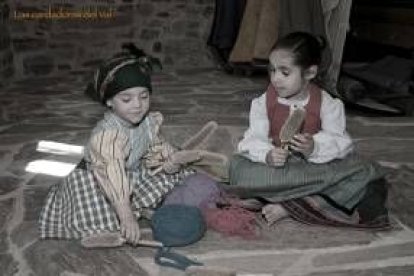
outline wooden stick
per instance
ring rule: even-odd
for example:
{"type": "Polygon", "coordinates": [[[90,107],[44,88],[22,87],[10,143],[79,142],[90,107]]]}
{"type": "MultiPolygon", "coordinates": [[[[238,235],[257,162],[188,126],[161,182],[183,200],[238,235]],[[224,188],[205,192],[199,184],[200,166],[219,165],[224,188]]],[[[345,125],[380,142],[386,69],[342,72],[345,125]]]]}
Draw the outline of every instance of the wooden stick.
{"type": "Polygon", "coordinates": [[[201,130],[198,131],[198,132],[182,143],[181,148],[184,149],[188,150],[195,149],[200,149],[202,144],[206,143],[207,141],[217,129],[218,127],[218,123],[214,121],[210,121],[204,125],[201,130]]]}
{"type": "Polygon", "coordinates": [[[157,247],[163,247],[163,244],[160,242],[152,240],[140,240],[138,244],[140,246],[157,247]]]}
{"type": "MultiPolygon", "coordinates": [[[[88,248],[99,248],[114,247],[118,247],[123,245],[128,242],[117,232],[104,232],[106,233],[101,233],[82,238],[81,243],[83,247],[88,248]]],[[[141,239],[136,246],[159,247],[163,247],[162,243],[157,241],[141,239]]]]}

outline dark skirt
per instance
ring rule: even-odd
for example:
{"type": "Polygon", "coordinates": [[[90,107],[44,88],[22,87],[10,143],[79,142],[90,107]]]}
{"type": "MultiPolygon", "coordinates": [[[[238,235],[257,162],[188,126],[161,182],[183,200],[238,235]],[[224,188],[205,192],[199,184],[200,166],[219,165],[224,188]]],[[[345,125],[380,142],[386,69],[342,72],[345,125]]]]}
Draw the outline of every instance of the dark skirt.
{"type": "Polygon", "coordinates": [[[242,156],[236,154],[231,160],[229,173],[231,185],[228,190],[246,198],[256,198],[265,203],[280,203],[294,219],[307,223],[316,224],[370,228],[389,228],[389,223],[385,204],[387,192],[386,185],[381,169],[377,164],[363,160],[357,156],[352,155],[344,159],[339,159],[323,164],[309,163],[303,160],[289,160],[284,166],[279,168],[271,167],[265,164],[253,162],[242,156]]]}

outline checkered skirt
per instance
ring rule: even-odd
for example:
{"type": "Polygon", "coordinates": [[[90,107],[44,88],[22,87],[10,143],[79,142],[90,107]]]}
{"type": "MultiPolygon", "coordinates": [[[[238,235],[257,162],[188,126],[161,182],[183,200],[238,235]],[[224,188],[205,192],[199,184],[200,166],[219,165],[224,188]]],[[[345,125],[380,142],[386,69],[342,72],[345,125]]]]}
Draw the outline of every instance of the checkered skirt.
{"type": "MultiPolygon", "coordinates": [[[[39,218],[41,238],[64,238],[69,239],[82,237],[97,233],[110,231],[111,232],[117,231],[121,228],[115,211],[106,197],[93,174],[90,170],[76,169],[62,181],[52,186],[47,196],[46,201],[39,218]]],[[[192,172],[186,171],[182,171],[175,174],[169,174],[159,173],[155,175],[150,175],[148,170],[141,166],[140,170],[127,172],[132,192],[131,204],[133,210],[139,210],[143,208],[154,208],[161,202],[165,195],[171,191],[174,186],[180,184],[185,176],[189,175],[192,172]]],[[[134,212],[138,219],[139,217],[138,212],[134,212]]]]}

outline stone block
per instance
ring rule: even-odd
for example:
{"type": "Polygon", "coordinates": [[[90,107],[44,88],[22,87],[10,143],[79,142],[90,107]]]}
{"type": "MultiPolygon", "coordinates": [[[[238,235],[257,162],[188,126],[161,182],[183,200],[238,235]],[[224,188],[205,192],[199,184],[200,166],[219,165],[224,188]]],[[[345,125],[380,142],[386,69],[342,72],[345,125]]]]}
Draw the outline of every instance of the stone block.
{"type": "Polygon", "coordinates": [[[163,61],[164,66],[174,65],[174,61],[172,56],[166,56],[163,61]]]}
{"type": "Polygon", "coordinates": [[[158,53],[162,52],[162,43],[158,41],[157,41],[153,43],[152,50],[154,53],[158,53]]]}
{"type": "Polygon", "coordinates": [[[24,221],[18,225],[10,235],[10,238],[15,245],[20,248],[27,246],[28,244],[32,244],[34,242],[39,239],[38,224],[38,220],[36,219],[37,220],[28,221],[24,221]]]}
{"type": "Polygon", "coordinates": [[[39,5],[33,4],[35,5],[26,5],[22,3],[17,3],[16,7],[16,11],[19,12],[43,12],[46,10],[44,9],[46,6],[39,5]]]}
{"type": "Polygon", "coordinates": [[[59,22],[57,22],[55,27],[59,30],[50,34],[51,45],[54,45],[54,47],[61,48],[70,47],[70,45],[77,45],[75,43],[81,44],[82,43],[86,43],[90,41],[94,41],[101,40],[109,34],[103,30],[102,31],[98,30],[70,30],[70,31],[65,28],[65,24],[58,26],[59,22]]]}
{"type": "Polygon", "coordinates": [[[182,67],[187,68],[196,67],[194,68],[201,67],[208,67],[208,63],[202,59],[202,56],[199,50],[204,48],[204,42],[203,44],[197,40],[193,39],[192,40],[188,39],[185,44],[181,39],[174,38],[176,39],[169,39],[164,43],[165,47],[164,46],[165,52],[165,59],[170,58],[174,61],[174,65],[176,65],[176,68],[182,67]]]}
{"type": "Polygon", "coordinates": [[[141,254],[149,257],[153,257],[153,250],[144,248],[134,249],[131,253],[127,253],[124,248],[104,249],[96,249],[92,250],[82,248],[78,242],[73,240],[69,241],[40,240],[27,248],[24,252],[24,256],[35,275],[51,276],[60,275],[64,272],[76,273],[80,274],[109,276],[116,275],[140,275],[145,276],[149,274],[132,258],[130,254],[141,254]]]}
{"type": "Polygon", "coordinates": [[[9,193],[15,191],[18,187],[19,189],[20,183],[23,181],[20,178],[12,176],[0,176],[0,196],[3,196],[8,194],[9,193]]]}
{"type": "MultiPolygon", "coordinates": [[[[41,210],[44,204],[50,185],[45,185],[43,182],[44,187],[32,187],[25,189],[24,194],[24,221],[37,221],[41,210]]],[[[57,183],[62,179],[54,177],[53,183],[57,183]]],[[[53,179],[50,176],[49,179],[53,179]]]]}
{"type": "Polygon", "coordinates": [[[41,39],[26,37],[28,38],[16,38],[12,40],[14,50],[17,52],[30,52],[39,50],[42,48],[46,47],[46,43],[47,44],[45,39],[41,39]]]}
{"type": "Polygon", "coordinates": [[[72,69],[72,66],[69,64],[58,64],[57,67],[58,70],[61,71],[68,71],[72,69]]]}
{"type": "Polygon", "coordinates": [[[35,56],[29,56],[24,58],[23,61],[24,73],[30,75],[46,75],[52,72],[54,68],[54,59],[48,55],[37,55],[35,56]]]}
{"type": "Polygon", "coordinates": [[[198,19],[200,19],[204,9],[202,6],[192,5],[187,5],[185,8],[185,12],[187,20],[195,21],[198,19]]]}
{"type": "Polygon", "coordinates": [[[149,21],[147,26],[152,28],[155,27],[159,28],[163,26],[164,25],[164,21],[157,18],[155,19],[151,19],[153,20],[149,21]]]}
{"type": "MultiPolygon", "coordinates": [[[[411,146],[413,142],[410,140],[406,140],[400,139],[396,140],[392,138],[388,138],[384,137],[378,138],[373,137],[366,139],[355,139],[355,148],[357,152],[367,158],[372,159],[376,161],[382,161],[400,163],[410,162],[411,158],[414,154],[414,147],[411,146]]],[[[405,134],[399,132],[399,135],[403,136],[405,134]]]]}
{"type": "Polygon", "coordinates": [[[370,138],[387,137],[392,138],[396,136],[395,134],[398,133],[398,137],[411,138],[414,134],[414,129],[412,126],[412,118],[408,117],[355,117],[350,114],[347,118],[347,127],[349,131],[353,138],[370,138]]]}
{"type": "Polygon", "coordinates": [[[183,20],[178,20],[174,22],[173,22],[171,27],[172,33],[173,34],[179,37],[180,36],[187,30],[188,24],[187,26],[187,21],[183,20]]]}
{"type": "MultiPolygon", "coordinates": [[[[221,268],[236,271],[238,274],[226,274],[218,273],[209,275],[220,275],[261,276],[265,276],[282,275],[285,270],[295,265],[296,260],[300,259],[303,255],[299,254],[257,254],[259,255],[252,254],[250,255],[246,254],[238,256],[237,255],[229,256],[229,254],[222,254],[218,253],[214,259],[209,259],[204,262],[206,266],[221,268]]],[[[202,273],[198,274],[189,274],[195,276],[205,275],[202,273]]]]}
{"type": "Polygon", "coordinates": [[[89,60],[86,60],[86,61],[82,63],[82,67],[88,67],[88,68],[90,67],[94,69],[98,67],[103,61],[102,59],[93,59],[89,60]]]}
{"type": "Polygon", "coordinates": [[[2,71],[0,74],[0,79],[2,78],[6,80],[5,83],[9,83],[9,79],[13,76],[15,71],[13,67],[8,67],[3,70],[2,71]]]}
{"type": "Polygon", "coordinates": [[[192,39],[197,38],[199,38],[200,34],[198,32],[192,31],[189,31],[185,32],[185,37],[188,38],[192,39]]]}
{"type": "MultiPolygon", "coordinates": [[[[118,6],[117,11],[121,13],[125,12],[129,12],[134,9],[134,6],[131,4],[125,4],[123,5],[118,6]]],[[[134,0],[128,0],[128,2],[129,3],[130,3],[134,0]]],[[[125,1],[122,1],[126,3],[127,1],[123,0],[125,1]]]]}
{"type": "Polygon", "coordinates": [[[2,254],[7,253],[9,248],[7,238],[8,240],[8,235],[6,231],[4,230],[2,231],[0,231],[0,254],[2,254]]]}
{"type": "Polygon", "coordinates": [[[209,7],[205,7],[203,10],[202,14],[204,18],[209,19],[214,15],[214,6],[207,6],[209,7]]]}
{"type": "Polygon", "coordinates": [[[192,31],[199,29],[200,27],[200,22],[198,21],[188,21],[187,24],[187,29],[190,30],[194,30],[192,31]]]}
{"type": "Polygon", "coordinates": [[[160,12],[156,14],[157,17],[164,18],[170,17],[170,13],[168,12],[160,12]]]}
{"type": "Polygon", "coordinates": [[[192,0],[195,4],[202,5],[213,5],[214,3],[214,1],[212,0],[192,0]]]}
{"type": "Polygon", "coordinates": [[[414,168],[403,166],[399,169],[393,171],[387,174],[386,178],[390,184],[389,186],[388,205],[391,212],[404,224],[414,230],[414,211],[412,207],[414,204],[414,168]]]}
{"type": "Polygon", "coordinates": [[[14,201],[13,199],[6,199],[8,200],[4,200],[0,201],[0,229],[7,229],[7,225],[9,222],[14,211],[14,205],[13,207],[14,201]]]}
{"type": "Polygon", "coordinates": [[[10,17],[10,8],[8,4],[6,3],[1,3],[0,1],[0,22],[6,22],[10,17]]]}
{"type": "Polygon", "coordinates": [[[48,46],[49,48],[54,50],[55,49],[68,50],[75,47],[78,44],[70,40],[70,38],[69,37],[68,41],[64,42],[59,41],[55,41],[48,43],[48,46]]]}
{"type": "Polygon", "coordinates": [[[155,6],[153,4],[149,3],[140,3],[136,5],[136,9],[139,16],[148,17],[152,16],[155,10],[155,6]]]}
{"type": "Polygon", "coordinates": [[[10,254],[0,254],[0,267],[2,272],[1,272],[3,276],[8,276],[17,275],[18,271],[18,263],[13,258],[10,254]]]}
{"type": "Polygon", "coordinates": [[[370,268],[354,270],[348,269],[350,270],[333,270],[328,272],[324,272],[320,271],[314,273],[306,274],[306,276],[351,276],[349,275],[356,276],[410,276],[414,275],[414,266],[410,265],[404,265],[400,266],[396,265],[395,266],[391,265],[391,266],[379,268],[370,268]]]}
{"type": "Polygon", "coordinates": [[[0,35],[0,51],[2,51],[6,50],[10,48],[10,38],[8,33],[3,33],[5,34],[0,35]]]}
{"type": "Polygon", "coordinates": [[[13,66],[13,53],[10,49],[6,49],[8,50],[2,51],[0,53],[0,69],[11,67],[13,66]]]}
{"type": "Polygon", "coordinates": [[[336,265],[368,262],[375,261],[379,262],[390,258],[407,257],[414,257],[414,242],[406,242],[408,243],[390,245],[386,246],[378,246],[371,248],[365,248],[344,252],[332,253],[321,255],[314,258],[312,263],[315,267],[338,266],[336,265]]]}
{"type": "Polygon", "coordinates": [[[158,38],[160,34],[160,31],[156,29],[143,29],[140,34],[140,38],[144,40],[153,40],[158,38]]]}
{"type": "Polygon", "coordinates": [[[125,13],[121,15],[116,14],[111,18],[104,18],[97,20],[91,20],[88,22],[88,26],[93,29],[103,29],[108,31],[109,30],[114,28],[127,27],[129,28],[134,22],[134,15],[131,13],[125,14],[125,13]]]}

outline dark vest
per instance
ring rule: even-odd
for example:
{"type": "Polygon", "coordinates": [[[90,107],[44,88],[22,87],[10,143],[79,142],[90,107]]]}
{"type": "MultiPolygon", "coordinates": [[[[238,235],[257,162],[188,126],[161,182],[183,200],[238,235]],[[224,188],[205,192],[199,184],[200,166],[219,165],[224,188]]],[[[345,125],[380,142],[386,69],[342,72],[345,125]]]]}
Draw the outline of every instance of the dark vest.
{"type": "MultiPolygon", "coordinates": [[[[269,123],[269,138],[271,138],[275,146],[280,146],[280,142],[279,135],[281,128],[283,124],[289,115],[289,106],[278,103],[278,93],[272,84],[270,84],[266,92],[266,104],[267,112],[269,123]]],[[[320,88],[313,84],[309,84],[309,93],[310,97],[308,102],[306,106],[304,107],[306,111],[306,116],[303,124],[301,128],[300,133],[308,133],[313,135],[321,130],[321,121],[320,117],[321,101],[322,93],[320,88]]]]}

